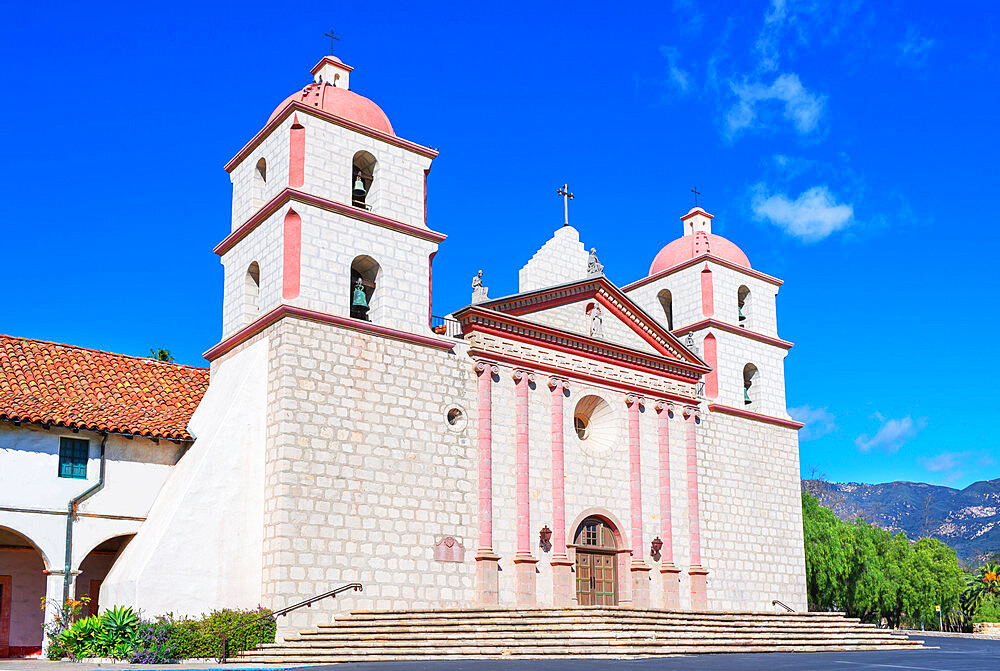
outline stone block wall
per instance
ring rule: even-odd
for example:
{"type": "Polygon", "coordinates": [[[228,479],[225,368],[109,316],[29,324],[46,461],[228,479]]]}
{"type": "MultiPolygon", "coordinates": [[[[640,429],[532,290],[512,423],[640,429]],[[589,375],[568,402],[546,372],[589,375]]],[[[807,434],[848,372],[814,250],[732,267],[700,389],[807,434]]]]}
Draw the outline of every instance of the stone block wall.
{"type": "Polygon", "coordinates": [[[797,611],[806,611],[805,571],[799,476],[798,438],[796,430],[710,411],[704,414],[699,431],[699,489],[701,497],[702,541],[703,562],[708,571],[708,606],[714,609],[772,610],[771,601],[778,598],[797,611]]]}
{"type": "Polygon", "coordinates": [[[586,278],[589,252],[581,242],[578,231],[571,226],[564,226],[556,230],[552,238],[547,241],[519,271],[519,293],[562,284],[586,278]]]}
{"type": "Polygon", "coordinates": [[[263,599],[271,607],[285,606],[345,583],[362,582],[366,591],[301,611],[281,623],[284,633],[325,621],[348,608],[390,608],[471,604],[474,599],[476,520],[474,400],[470,359],[458,354],[288,317],[271,328],[268,397],[263,599]],[[463,563],[434,561],[435,544],[449,535],[465,546],[463,563]],[[454,426],[447,422],[449,408],[458,406],[464,415],[454,426]]]}

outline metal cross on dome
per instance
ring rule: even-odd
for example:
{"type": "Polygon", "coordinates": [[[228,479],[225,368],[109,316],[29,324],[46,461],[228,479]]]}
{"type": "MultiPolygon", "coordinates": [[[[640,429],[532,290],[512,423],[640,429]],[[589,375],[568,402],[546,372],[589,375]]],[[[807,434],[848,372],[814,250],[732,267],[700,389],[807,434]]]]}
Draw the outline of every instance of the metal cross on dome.
{"type": "Polygon", "coordinates": [[[698,207],[698,196],[703,194],[697,190],[697,186],[695,188],[690,191],[695,194],[695,207],[698,207]]]}
{"type": "Polygon", "coordinates": [[[568,191],[568,185],[564,183],[561,188],[557,190],[557,193],[563,197],[564,201],[564,226],[568,226],[568,201],[574,198],[574,194],[568,191]]]}
{"type": "Polygon", "coordinates": [[[334,53],[334,41],[340,41],[340,38],[335,36],[331,28],[330,32],[323,34],[331,39],[331,55],[335,54],[334,53]]]}

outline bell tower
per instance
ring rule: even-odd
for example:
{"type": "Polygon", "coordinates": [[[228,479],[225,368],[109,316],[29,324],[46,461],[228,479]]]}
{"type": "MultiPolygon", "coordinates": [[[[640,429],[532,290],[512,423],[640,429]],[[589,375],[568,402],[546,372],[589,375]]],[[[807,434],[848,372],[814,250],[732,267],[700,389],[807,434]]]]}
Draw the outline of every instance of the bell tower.
{"type": "Polygon", "coordinates": [[[777,337],[776,296],[782,281],[753,269],[745,253],[731,241],[712,232],[713,215],[699,206],[682,216],[683,234],[661,250],[654,260],[648,276],[625,287],[632,298],[686,343],[692,343],[696,352],[714,369],[706,376],[703,395],[706,400],[740,410],[784,419],[788,417],[785,402],[783,362],[791,343],[777,337]]]}
{"type": "Polygon", "coordinates": [[[333,56],[325,56],[311,69],[312,79],[278,106],[261,129],[226,166],[233,186],[233,212],[231,232],[216,248],[225,268],[223,335],[227,339],[283,306],[338,319],[356,320],[392,330],[428,334],[430,305],[430,262],[445,236],[429,229],[426,220],[426,178],[436,151],[397,136],[385,113],[374,102],[350,90],[352,68],[333,56]]]}

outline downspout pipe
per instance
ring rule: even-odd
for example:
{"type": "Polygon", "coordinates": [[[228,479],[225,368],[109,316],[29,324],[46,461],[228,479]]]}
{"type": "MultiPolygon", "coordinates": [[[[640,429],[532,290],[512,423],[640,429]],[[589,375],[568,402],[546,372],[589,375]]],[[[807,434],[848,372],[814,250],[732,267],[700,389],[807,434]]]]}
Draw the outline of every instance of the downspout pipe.
{"type": "Polygon", "coordinates": [[[100,468],[98,481],[93,485],[69,501],[67,508],[64,578],[63,591],[63,605],[70,599],[70,588],[72,580],[72,554],[73,532],[73,520],[79,505],[103,488],[105,482],[106,468],[106,444],[108,437],[108,432],[102,432],[102,439],[100,445],[100,468]]]}

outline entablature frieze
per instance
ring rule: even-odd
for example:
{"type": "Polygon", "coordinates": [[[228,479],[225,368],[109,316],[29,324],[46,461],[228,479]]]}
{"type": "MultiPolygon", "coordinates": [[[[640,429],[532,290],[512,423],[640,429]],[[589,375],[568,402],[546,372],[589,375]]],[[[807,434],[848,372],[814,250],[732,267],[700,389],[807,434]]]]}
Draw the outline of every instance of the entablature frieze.
{"type": "Polygon", "coordinates": [[[564,387],[575,381],[609,387],[639,397],[662,398],[670,399],[683,405],[698,404],[695,394],[696,380],[682,381],[660,374],[656,371],[645,371],[583,356],[564,353],[540,345],[504,338],[500,335],[478,331],[473,331],[466,336],[470,349],[469,353],[474,359],[495,361],[518,370],[531,369],[536,375],[547,375],[564,387]]]}

